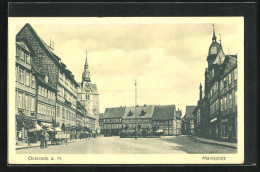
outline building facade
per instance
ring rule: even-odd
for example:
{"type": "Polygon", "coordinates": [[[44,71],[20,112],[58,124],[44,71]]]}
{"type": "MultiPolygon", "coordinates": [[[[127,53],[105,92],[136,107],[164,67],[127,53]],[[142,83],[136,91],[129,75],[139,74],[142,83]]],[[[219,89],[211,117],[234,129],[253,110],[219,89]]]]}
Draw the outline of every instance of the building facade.
{"type": "MultiPolygon", "coordinates": [[[[16,76],[15,95],[15,114],[17,115],[21,112],[22,112],[27,116],[36,122],[36,75],[33,70],[32,65],[32,57],[33,55],[24,41],[18,41],[17,40],[16,45],[15,76],[16,76]]],[[[16,131],[16,135],[19,139],[20,141],[28,139],[28,134],[29,136],[28,130],[23,129],[20,131],[16,131]]]]}
{"type": "Polygon", "coordinates": [[[71,132],[76,125],[76,106],[77,90],[78,84],[75,80],[73,74],[67,69],[65,64],[62,63],[60,58],[54,53],[53,47],[49,46],[42,40],[31,26],[30,24],[26,24],[17,34],[17,39],[26,41],[28,43],[35,54],[34,59],[35,64],[41,67],[41,73],[48,73],[48,80],[50,80],[49,84],[57,90],[58,90],[56,98],[56,114],[55,122],[59,124],[62,129],[67,132],[73,134],[73,132],[71,132]]]}
{"type": "Polygon", "coordinates": [[[194,119],[193,112],[196,107],[197,106],[186,106],[186,109],[185,114],[182,120],[182,134],[185,135],[193,135],[194,133],[194,119]]]}
{"type": "Polygon", "coordinates": [[[106,108],[106,109],[103,116],[103,132],[105,136],[110,136],[114,135],[116,136],[120,135],[121,130],[123,129],[122,120],[123,117],[125,112],[126,107],[118,107],[114,108],[106,108]]]}
{"type": "Polygon", "coordinates": [[[198,105],[195,111],[194,110],[194,115],[198,122],[198,117],[200,117],[200,124],[197,123],[196,135],[197,134],[201,136],[210,138],[214,139],[227,140],[231,140],[236,141],[237,135],[237,80],[238,76],[237,71],[237,55],[226,55],[223,50],[222,46],[221,41],[217,42],[217,38],[215,35],[215,30],[213,26],[213,33],[212,42],[210,46],[207,58],[208,66],[205,71],[205,88],[204,92],[205,96],[204,98],[200,98],[198,105]]]}
{"type": "Polygon", "coordinates": [[[122,122],[123,126],[123,128],[127,130],[127,132],[135,132],[135,128],[137,132],[144,133],[151,133],[152,131],[152,115],[153,117],[154,106],[152,105],[145,105],[143,106],[139,106],[135,107],[135,106],[126,107],[125,110],[122,122]]]}
{"type": "Polygon", "coordinates": [[[77,99],[86,109],[88,112],[88,116],[92,119],[90,120],[95,119],[95,125],[94,127],[96,131],[99,127],[99,93],[97,87],[97,85],[93,83],[91,83],[91,80],[89,68],[87,60],[87,52],[86,54],[86,58],[84,68],[84,70],[82,74],[82,82],[80,83],[78,83],[80,87],[78,88],[77,99]]]}
{"type": "Polygon", "coordinates": [[[175,106],[176,105],[161,105],[157,106],[157,104],[154,108],[152,119],[152,124],[154,132],[157,130],[159,130],[163,131],[163,134],[166,135],[180,135],[181,133],[180,129],[181,119],[181,111],[176,111],[175,106]]]}

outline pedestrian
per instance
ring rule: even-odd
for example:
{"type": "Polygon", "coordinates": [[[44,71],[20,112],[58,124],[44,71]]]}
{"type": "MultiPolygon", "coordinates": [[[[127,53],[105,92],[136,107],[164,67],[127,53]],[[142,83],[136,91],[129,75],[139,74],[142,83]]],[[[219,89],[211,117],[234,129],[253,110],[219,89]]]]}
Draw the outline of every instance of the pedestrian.
{"type": "Polygon", "coordinates": [[[40,148],[43,149],[44,147],[45,141],[44,132],[41,132],[40,135],[40,148]]]}
{"type": "Polygon", "coordinates": [[[46,131],[44,135],[45,141],[45,148],[49,147],[48,146],[49,135],[46,131]]]}

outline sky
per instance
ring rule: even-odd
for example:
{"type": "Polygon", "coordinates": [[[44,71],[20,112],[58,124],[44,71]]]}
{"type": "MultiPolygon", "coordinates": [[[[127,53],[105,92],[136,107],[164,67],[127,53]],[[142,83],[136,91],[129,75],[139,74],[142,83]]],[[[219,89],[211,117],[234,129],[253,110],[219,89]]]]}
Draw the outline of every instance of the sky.
{"type": "Polygon", "coordinates": [[[99,91],[100,109],[100,113],[103,113],[107,107],[132,106],[135,104],[135,79],[137,82],[137,104],[140,105],[166,105],[175,104],[177,108],[181,109],[184,115],[186,105],[196,105],[199,97],[199,83],[204,87],[204,74],[207,63],[206,59],[208,54],[209,47],[212,41],[213,28],[212,23],[215,23],[215,29],[218,42],[221,34],[222,45],[225,54],[237,54],[239,41],[237,41],[238,33],[237,24],[232,21],[232,18],[223,22],[218,18],[208,18],[204,20],[179,20],[177,21],[173,18],[86,18],[77,20],[70,18],[61,19],[53,18],[46,19],[36,18],[24,20],[23,22],[17,22],[16,29],[17,33],[26,23],[30,23],[33,28],[44,41],[49,45],[50,39],[55,43],[54,53],[60,57],[62,62],[66,64],[68,69],[74,74],[76,81],[80,82],[84,66],[86,56],[85,52],[87,49],[88,55],[88,61],[92,82],[96,83],[99,91]]]}

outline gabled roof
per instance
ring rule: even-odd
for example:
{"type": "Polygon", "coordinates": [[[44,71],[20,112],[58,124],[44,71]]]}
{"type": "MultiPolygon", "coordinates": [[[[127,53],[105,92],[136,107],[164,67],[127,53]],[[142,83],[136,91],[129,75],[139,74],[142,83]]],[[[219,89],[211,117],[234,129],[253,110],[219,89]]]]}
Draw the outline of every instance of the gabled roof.
{"type": "Polygon", "coordinates": [[[225,75],[225,74],[230,72],[230,71],[237,63],[237,56],[235,55],[226,55],[225,61],[223,63],[223,75],[225,75]]]}
{"type": "Polygon", "coordinates": [[[132,118],[152,118],[153,114],[154,106],[152,105],[147,105],[143,106],[140,106],[136,107],[136,112],[137,112],[135,115],[135,106],[126,107],[123,118],[127,118],[125,119],[132,118]]]}
{"type": "Polygon", "coordinates": [[[99,115],[99,119],[103,119],[104,113],[100,113],[99,115]]]}
{"type": "Polygon", "coordinates": [[[193,112],[196,107],[197,106],[186,106],[186,110],[184,118],[187,119],[193,119],[194,118],[193,113],[193,112]]]}
{"type": "Polygon", "coordinates": [[[25,43],[21,41],[18,41],[15,43],[26,51],[30,53],[32,52],[30,51],[25,43]]]}
{"type": "MultiPolygon", "coordinates": [[[[60,60],[61,60],[51,49],[38,35],[37,33],[28,22],[17,34],[16,37],[19,37],[19,35],[22,31],[23,29],[28,28],[32,34],[38,42],[39,44],[47,54],[49,54],[51,58],[53,58],[56,63],[64,70],[67,72],[68,70],[66,68],[66,64],[65,66],[61,64],[60,60]]],[[[79,86],[77,82],[75,81],[74,76],[70,75],[68,75],[70,78],[74,83],[77,87],[79,86]]]]}
{"type": "Polygon", "coordinates": [[[157,105],[154,107],[154,111],[152,119],[155,120],[173,120],[175,108],[175,105],[157,105]]]}
{"type": "Polygon", "coordinates": [[[105,112],[103,116],[103,118],[118,118],[123,117],[125,111],[125,107],[117,107],[115,108],[106,108],[105,112]]]}
{"type": "Polygon", "coordinates": [[[89,86],[92,91],[92,93],[98,95],[99,93],[97,87],[97,85],[92,83],[89,83],[89,86]]]}

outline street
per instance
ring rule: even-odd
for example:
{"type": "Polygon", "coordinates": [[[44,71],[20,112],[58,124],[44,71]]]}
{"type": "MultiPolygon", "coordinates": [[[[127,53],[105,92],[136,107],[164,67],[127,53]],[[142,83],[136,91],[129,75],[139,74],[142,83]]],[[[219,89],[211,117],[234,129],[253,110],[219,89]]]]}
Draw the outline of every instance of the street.
{"type": "Polygon", "coordinates": [[[227,147],[201,143],[196,143],[193,139],[188,136],[165,136],[161,138],[139,138],[136,140],[133,138],[106,137],[105,137],[100,137],[95,138],[97,139],[92,138],[88,140],[82,140],[68,143],[67,145],[51,145],[44,149],[40,149],[39,147],[24,149],[16,150],[18,154],[224,154],[229,154],[236,153],[237,150],[232,148],[227,147]]]}

